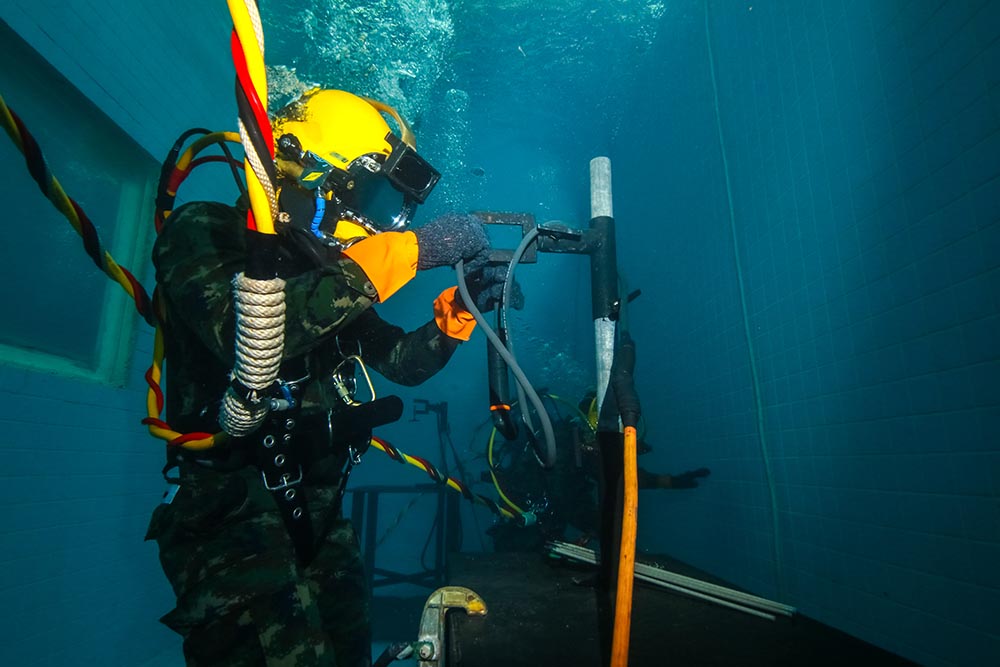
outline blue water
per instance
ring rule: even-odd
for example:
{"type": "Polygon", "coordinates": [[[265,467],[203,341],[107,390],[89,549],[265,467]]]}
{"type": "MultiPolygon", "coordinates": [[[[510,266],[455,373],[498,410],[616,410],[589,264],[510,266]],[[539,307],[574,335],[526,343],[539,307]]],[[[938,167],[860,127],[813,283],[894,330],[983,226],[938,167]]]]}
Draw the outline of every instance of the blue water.
{"type": "MultiPolygon", "coordinates": [[[[667,554],[923,665],[986,665],[1000,662],[1000,303],[1000,3],[984,0],[639,1],[445,0],[262,2],[272,108],[312,85],[345,88],[395,104],[413,123],[420,151],[445,175],[417,222],[450,210],[497,209],[585,228],[589,219],[588,164],[595,155],[611,158],[620,270],[629,288],[643,291],[628,312],[639,352],[637,378],[651,451],[641,465],[665,473],[708,466],[712,475],[693,491],[644,491],[640,497],[639,551],[667,554]]],[[[574,398],[595,383],[588,266],[578,257],[547,255],[518,271],[527,301],[510,326],[519,358],[535,384],[574,398]]],[[[159,127],[180,118],[148,100],[153,75],[128,77],[130,65],[103,60],[81,75],[74,64],[100,53],[98,34],[128,12],[139,22],[151,9],[119,9],[98,21],[79,3],[69,3],[87,27],[44,55],[157,158],[184,127],[159,127]]],[[[437,461],[437,435],[431,418],[409,419],[412,399],[448,400],[453,438],[474,482],[484,467],[485,374],[482,336],[462,348],[446,370],[421,387],[396,391],[407,403],[407,416],[380,435],[437,461]]],[[[134,60],[202,100],[210,83],[226,94],[184,112],[192,124],[228,121],[231,74],[215,61],[224,39],[204,26],[227,27],[222,8],[175,18],[186,48],[204,56],[204,80],[174,81],[167,48],[135,53],[134,60]]],[[[379,565],[404,571],[420,568],[420,551],[434,518],[432,502],[384,506],[379,565]]],[[[17,434],[48,428],[47,383],[38,374],[0,374],[6,428],[17,434]]],[[[411,329],[427,319],[430,300],[453,279],[441,270],[423,274],[379,312],[411,329]]],[[[6,610],[31,595],[53,596],[31,554],[53,549],[59,539],[46,533],[12,561],[6,610]]],[[[92,628],[81,610],[63,634],[44,628],[47,606],[38,603],[33,633],[57,646],[43,664],[95,664],[71,661],[71,644],[90,656],[106,655],[83,639],[92,628]]],[[[351,483],[423,484],[425,477],[371,453],[351,483]]],[[[27,3],[13,2],[1,15],[34,44],[47,44],[50,19],[27,3]]],[[[490,550],[488,511],[463,509],[463,549],[490,550]]],[[[170,602],[151,560],[143,579],[160,596],[138,614],[152,623],[170,602]]],[[[142,410],[142,383],[134,381],[127,396],[114,393],[109,411],[142,410]]],[[[172,640],[146,627],[154,652],[177,656],[172,640]]],[[[90,353],[71,333],[53,344],[56,353],[90,353]]],[[[27,640],[3,634],[12,657],[32,654],[27,640]]],[[[84,254],[65,241],[65,257],[87,270],[84,254]]],[[[20,501],[11,492],[2,505],[14,522],[20,501]]],[[[19,530],[3,529],[10,544],[25,545],[19,530]]],[[[68,502],[87,497],[83,488],[55,497],[68,502]]],[[[399,587],[388,592],[419,597],[425,589],[399,587]]],[[[59,609],[82,609],[83,592],[59,609]]],[[[24,347],[30,333],[4,338],[24,347]]],[[[49,291],[38,287],[28,307],[49,291]]],[[[45,327],[45,310],[31,310],[45,327]]]]}

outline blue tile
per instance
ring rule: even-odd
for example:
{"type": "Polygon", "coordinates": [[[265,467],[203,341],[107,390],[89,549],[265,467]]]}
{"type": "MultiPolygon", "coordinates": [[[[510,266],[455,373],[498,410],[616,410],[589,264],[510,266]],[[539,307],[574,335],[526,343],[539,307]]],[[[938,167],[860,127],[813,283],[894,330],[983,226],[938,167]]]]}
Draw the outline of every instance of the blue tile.
{"type": "MultiPolygon", "coordinates": [[[[1000,543],[1000,498],[975,496],[962,499],[961,517],[963,529],[966,539],[1000,543]]],[[[956,490],[960,490],[963,479],[959,477],[956,481],[956,490]]]]}
{"type": "Polygon", "coordinates": [[[969,322],[962,329],[970,362],[981,362],[996,358],[996,334],[997,328],[1000,324],[1000,316],[993,316],[969,322]]]}
{"type": "Polygon", "coordinates": [[[973,209],[977,225],[981,228],[997,223],[1000,219],[1000,177],[994,177],[978,188],[972,191],[971,196],[973,209]]]}
{"type": "Polygon", "coordinates": [[[977,406],[1000,406],[1000,386],[996,381],[996,373],[1000,371],[1000,362],[993,361],[965,368],[965,372],[977,406]]]}
{"type": "Polygon", "coordinates": [[[967,174],[968,182],[970,188],[976,187],[996,177],[1000,172],[1000,131],[994,133],[968,150],[963,157],[965,169],[967,174]]]}

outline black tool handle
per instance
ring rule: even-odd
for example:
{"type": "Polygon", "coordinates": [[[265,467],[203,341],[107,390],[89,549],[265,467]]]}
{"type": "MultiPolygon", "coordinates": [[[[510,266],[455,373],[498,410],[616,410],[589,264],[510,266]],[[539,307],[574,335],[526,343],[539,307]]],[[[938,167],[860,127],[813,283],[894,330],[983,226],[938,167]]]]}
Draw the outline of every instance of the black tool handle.
{"type": "MultiPolygon", "coordinates": [[[[508,366],[497,349],[488,342],[487,347],[487,359],[490,407],[494,427],[508,441],[514,440],[517,436],[518,431],[516,423],[511,414],[510,390],[508,366]]],[[[507,340],[506,329],[498,327],[497,332],[498,337],[506,345],[507,340]]]]}

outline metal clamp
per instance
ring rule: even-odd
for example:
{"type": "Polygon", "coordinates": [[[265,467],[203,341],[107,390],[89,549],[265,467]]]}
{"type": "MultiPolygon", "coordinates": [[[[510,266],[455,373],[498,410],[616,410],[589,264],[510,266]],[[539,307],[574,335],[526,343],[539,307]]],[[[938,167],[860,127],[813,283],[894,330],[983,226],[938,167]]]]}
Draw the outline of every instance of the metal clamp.
{"type": "Polygon", "coordinates": [[[446,615],[452,609],[463,609],[469,616],[484,616],[487,612],[486,604],[478,594],[467,588],[459,586],[447,586],[438,589],[431,594],[425,604],[420,623],[418,640],[414,646],[418,657],[418,667],[445,667],[446,659],[445,645],[446,615]]]}
{"type": "Polygon", "coordinates": [[[299,484],[303,478],[303,471],[301,465],[298,466],[298,477],[290,481],[291,473],[282,473],[279,484],[271,486],[268,481],[266,473],[267,472],[261,471],[261,477],[265,488],[269,491],[279,491],[299,484]]]}

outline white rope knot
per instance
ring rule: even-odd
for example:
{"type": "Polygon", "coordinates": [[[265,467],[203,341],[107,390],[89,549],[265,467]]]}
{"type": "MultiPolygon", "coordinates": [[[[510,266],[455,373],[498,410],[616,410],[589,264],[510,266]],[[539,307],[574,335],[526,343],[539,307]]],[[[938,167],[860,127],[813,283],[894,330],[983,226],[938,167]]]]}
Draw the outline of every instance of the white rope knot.
{"type": "MultiPolygon", "coordinates": [[[[278,378],[284,341],[285,308],[284,295],[285,282],[279,278],[264,280],[251,279],[240,273],[233,279],[236,321],[236,357],[233,372],[234,379],[251,389],[262,390],[271,386],[278,378]]],[[[220,424],[224,431],[235,437],[248,435],[258,428],[268,413],[268,402],[249,403],[229,389],[224,396],[220,412],[220,424]]]]}

